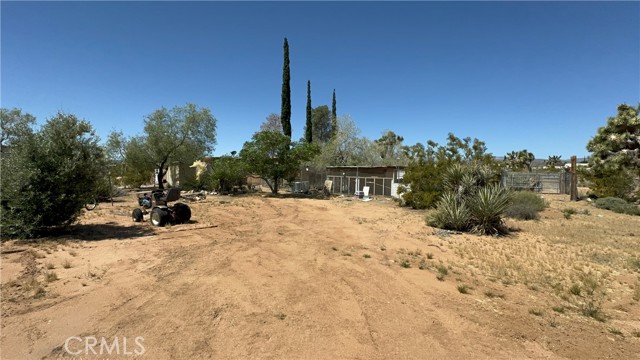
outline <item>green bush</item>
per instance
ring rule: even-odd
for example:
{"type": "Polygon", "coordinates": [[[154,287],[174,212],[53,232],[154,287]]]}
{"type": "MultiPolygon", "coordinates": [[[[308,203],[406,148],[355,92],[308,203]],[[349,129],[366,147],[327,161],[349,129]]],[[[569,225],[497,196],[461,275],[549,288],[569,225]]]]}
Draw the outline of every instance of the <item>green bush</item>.
{"type": "Polygon", "coordinates": [[[404,186],[400,186],[398,192],[402,197],[402,205],[408,206],[414,209],[424,209],[431,208],[436,204],[437,200],[441,193],[437,191],[411,191],[408,187],[404,186]]]}
{"type": "Polygon", "coordinates": [[[537,210],[531,206],[527,204],[510,204],[507,208],[505,212],[506,216],[513,219],[526,220],[539,220],[539,214],[537,210]]]}
{"type": "Polygon", "coordinates": [[[98,145],[98,139],[89,123],[79,120],[75,116],[59,113],[47,122],[39,132],[29,132],[12,142],[9,153],[2,153],[1,203],[2,207],[1,232],[3,238],[33,238],[53,227],[71,225],[82,212],[85,202],[90,198],[95,196],[100,179],[105,178],[106,170],[102,150],[98,145]]]}
{"type": "Polygon", "coordinates": [[[241,159],[234,156],[222,156],[212,164],[212,171],[206,176],[207,186],[212,189],[223,192],[231,191],[234,186],[241,186],[246,184],[247,175],[249,174],[248,165],[241,159]]]}
{"type": "Polygon", "coordinates": [[[417,209],[433,208],[442,194],[442,164],[431,162],[422,164],[411,164],[406,168],[406,172],[403,181],[403,185],[399,186],[398,193],[402,196],[405,205],[417,209]]]}
{"type": "Polygon", "coordinates": [[[590,183],[590,188],[593,194],[600,198],[611,197],[633,200],[638,197],[638,194],[634,194],[637,185],[634,179],[638,177],[639,174],[627,169],[600,169],[582,170],[582,174],[590,183]]]}
{"type": "Polygon", "coordinates": [[[535,220],[539,219],[539,212],[547,207],[547,203],[538,195],[534,193],[526,191],[517,191],[512,194],[511,199],[508,206],[505,211],[505,215],[510,218],[522,220],[535,220]]]}
{"type": "Polygon", "coordinates": [[[610,210],[619,213],[631,215],[640,215],[640,209],[638,206],[629,203],[622,199],[614,197],[608,197],[604,198],[596,199],[595,206],[598,208],[610,210]]]}
{"type": "Polygon", "coordinates": [[[210,185],[210,181],[203,175],[200,179],[192,178],[188,178],[181,187],[181,190],[185,191],[189,191],[191,190],[196,191],[200,191],[204,190],[209,191],[212,189],[210,185]]]}

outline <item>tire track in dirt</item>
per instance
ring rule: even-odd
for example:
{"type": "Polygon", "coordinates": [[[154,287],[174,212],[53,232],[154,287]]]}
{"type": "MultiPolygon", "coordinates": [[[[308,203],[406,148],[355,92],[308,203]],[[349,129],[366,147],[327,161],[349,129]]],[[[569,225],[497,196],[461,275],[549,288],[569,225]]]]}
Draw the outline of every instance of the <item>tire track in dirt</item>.
{"type": "MultiPolygon", "coordinates": [[[[458,294],[454,280],[438,282],[432,270],[405,269],[390,261],[397,259],[402,248],[427,250],[428,241],[439,241],[425,229],[421,214],[385,207],[383,203],[333,200],[287,199],[272,197],[238,197],[218,201],[214,198],[193,205],[194,222],[158,229],[155,235],[123,243],[107,240],[83,251],[107,254],[114,249],[127,249],[115,257],[103,280],[91,285],[82,296],[65,298],[60,304],[16,316],[3,331],[3,345],[31,334],[37,341],[26,358],[57,358],[67,335],[144,337],[147,358],[160,360],[189,358],[270,359],[506,358],[559,358],[558,353],[545,349],[525,311],[523,315],[498,316],[492,311],[515,312],[516,304],[507,309],[478,301],[481,296],[458,294]],[[52,318],[57,327],[46,326],[41,319],[52,318]],[[143,254],[130,261],[122,261],[130,253],[143,254]],[[73,323],[63,324],[61,316],[73,316],[73,323]],[[526,333],[530,338],[515,337],[526,333]]],[[[437,261],[453,254],[435,252],[437,261]]]]}

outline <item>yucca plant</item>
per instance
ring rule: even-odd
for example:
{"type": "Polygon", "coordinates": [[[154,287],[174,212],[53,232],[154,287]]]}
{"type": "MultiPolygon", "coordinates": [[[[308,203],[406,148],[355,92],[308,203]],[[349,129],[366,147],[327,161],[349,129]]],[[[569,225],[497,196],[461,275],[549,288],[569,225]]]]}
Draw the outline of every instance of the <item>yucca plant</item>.
{"type": "Polygon", "coordinates": [[[447,168],[443,175],[443,187],[450,191],[454,191],[461,185],[463,177],[468,173],[468,169],[464,166],[462,164],[456,163],[447,168]]]}
{"type": "Polygon", "coordinates": [[[480,188],[475,194],[468,199],[468,205],[471,215],[473,225],[472,228],[473,231],[483,235],[490,235],[505,234],[507,230],[502,217],[509,204],[510,198],[510,191],[497,184],[493,184],[480,188]]]}
{"type": "Polygon", "coordinates": [[[459,201],[457,195],[451,192],[445,192],[438,202],[436,211],[431,214],[427,219],[427,223],[431,226],[449,230],[464,231],[469,230],[471,215],[469,210],[464,202],[459,201]]]}
{"type": "Polygon", "coordinates": [[[436,205],[436,210],[428,216],[427,222],[430,226],[457,231],[472,231],[482,234],[504,234],[508,231],[501,217],[509,204],[510,192],[496,184],[491,184],[493,175],[492,170],[482,165],[470,164],[454,164],[444,174],[443,184],[446,191],[436,205]]]}

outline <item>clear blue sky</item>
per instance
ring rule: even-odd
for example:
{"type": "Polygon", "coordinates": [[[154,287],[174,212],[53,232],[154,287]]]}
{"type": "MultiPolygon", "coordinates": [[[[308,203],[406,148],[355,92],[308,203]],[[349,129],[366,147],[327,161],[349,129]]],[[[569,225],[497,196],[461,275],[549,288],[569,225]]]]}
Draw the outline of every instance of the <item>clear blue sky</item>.
{"type": "Polygon", "coordinates": [[[40,124],[60,110],[74,114],[91,122],[103,140],[113,128],[129,135],[141,134],[144,116],[159,108],[193,103],[211,109],[218,122],[216,156],[242,148],[270,112],[280,113],[284,36],[290,43],[293,138],[304,136],[307,79],[312,81],[312,105],[331,105],[332,90],[336,88],[338,116],[349,114],[368,138],[375,139],[387,128],[403,136],[407,145],[431,139],[442,143],[448,133],[482,139],[495,156],[526,148],[541,159],[551,155],[587,155],[585,145],[609,116],[615,115],[618,103],[637,104],[640,99],[640,2],[188,2],[1,2],[1,107],[18,107],[36,116],[40,124]]]}

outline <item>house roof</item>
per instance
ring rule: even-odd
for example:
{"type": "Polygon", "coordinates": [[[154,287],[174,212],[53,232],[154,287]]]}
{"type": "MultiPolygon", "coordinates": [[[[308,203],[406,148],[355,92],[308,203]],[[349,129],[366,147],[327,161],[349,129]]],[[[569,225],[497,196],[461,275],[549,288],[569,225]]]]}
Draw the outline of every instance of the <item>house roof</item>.
{"type": "Polygon", "coordinates": [[[325,168],[330,169],[403,169],[407,166],[403,166],[399,165],[397,166],[328,166],[325,168]]]}

